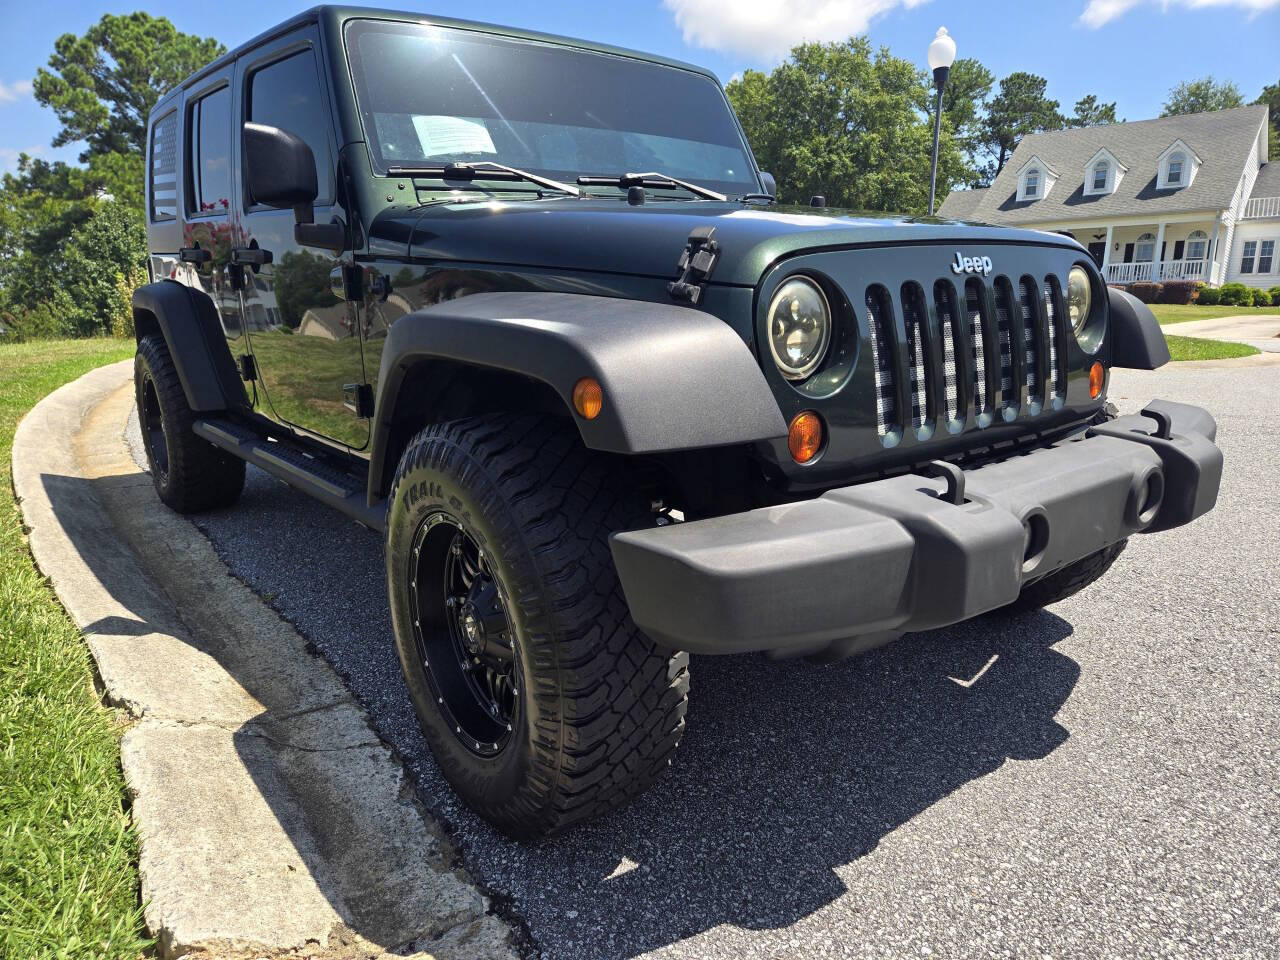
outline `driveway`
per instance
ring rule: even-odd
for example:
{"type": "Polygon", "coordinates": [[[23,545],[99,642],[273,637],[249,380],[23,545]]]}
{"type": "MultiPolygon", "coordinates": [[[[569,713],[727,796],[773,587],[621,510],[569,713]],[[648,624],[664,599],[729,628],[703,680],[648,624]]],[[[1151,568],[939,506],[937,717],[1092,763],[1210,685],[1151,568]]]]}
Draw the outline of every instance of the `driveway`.
{"type": "Polygon", "coordinates": [[[1262,315],[1254,314],[1223,317],[1182,322],[1166,327],[1166,332],[1180,335],[1245,343],[1251,345],[1264,352],[1280,353],[1280,313],[1262,315]]]}
{"type": "Polygon", "coordinates": [[[253,469],[239,508],[196,519],[236,575],[271,601],[334,665],[411,771],[419,798],[451,829],[470,871],[528,933],[527,953],[550,958],[632,957],[1139,956],[1273,957],[1280,938],[1280,528],[1279,423],[1280,365],[1178,365],[1156,373],[1116,372],[1111,395],[1127,413],[1152,395],[1205,404],[1218,416],[1227,470],[1218,509],[1185,529],[1135,539],[1104,581],[1047,611],[1017,618],[1000,615],[914,637],[858,659],[825,666],[748,657],[694,659],[688,735],[670,782],[606,819],[535,847],[508,842],[459,806],[424,747],[400,678],[385,599],[380,538],[253,469]]]}

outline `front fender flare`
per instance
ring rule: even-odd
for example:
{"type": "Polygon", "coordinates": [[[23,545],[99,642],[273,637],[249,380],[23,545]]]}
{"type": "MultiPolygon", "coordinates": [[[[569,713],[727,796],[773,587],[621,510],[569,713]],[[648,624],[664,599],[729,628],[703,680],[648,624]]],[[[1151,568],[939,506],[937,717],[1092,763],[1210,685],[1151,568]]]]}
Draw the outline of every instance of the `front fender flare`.
{"type": "Polygon", "coordinates": [[[595,377],[603,388],[604,408],[594,421],[573,415],[586,447],[615,453],[636,454],[740,444],[785,436],[787,428],[777,403],[749,347],[721,318],[695,309],[652,302],[554,292],[497,292],[477,294],[425,308],[395,320],[381,356],[376,403],[377,419],[371,445],[372,477],[380,474],[401,381],[417,362],[427,359],[448,359],[522,374],[551,386],[571,411],[573,386],[583,377],[595,377]]]}

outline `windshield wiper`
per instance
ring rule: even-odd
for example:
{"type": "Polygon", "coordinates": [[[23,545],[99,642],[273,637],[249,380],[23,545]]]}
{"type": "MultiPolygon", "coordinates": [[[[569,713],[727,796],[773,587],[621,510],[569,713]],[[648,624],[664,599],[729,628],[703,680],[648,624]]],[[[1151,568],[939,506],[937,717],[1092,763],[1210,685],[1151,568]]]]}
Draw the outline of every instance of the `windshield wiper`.
{"type": "Polygon", "coordinates": [[[657,172],[627,173],[616,176],[579,176],[576,182],[581,186],[607,186],[626,187],[639,186],[649,189],[669,189],[682,188],[705,199],[724,201],[728,199],[725,195],[697,185],[657,172]]]}
{"type": "Polygon", "coordinates": [[[581,192],[576,187],[520,169],[491,161],[457,162],[436,166],[392,166],[387,169],[390,176],[436,177],[446,180],[466,180],[479,179],[528,182],[574,196],[580,196],[581,192]]]}
{"type": "Polygon", "coordinates": [[[770,204],[777,203],[777,198],[770,194],[757,192],[744,194],[736,198],[739,201],[745,202],[761,200],[770,204]]]}

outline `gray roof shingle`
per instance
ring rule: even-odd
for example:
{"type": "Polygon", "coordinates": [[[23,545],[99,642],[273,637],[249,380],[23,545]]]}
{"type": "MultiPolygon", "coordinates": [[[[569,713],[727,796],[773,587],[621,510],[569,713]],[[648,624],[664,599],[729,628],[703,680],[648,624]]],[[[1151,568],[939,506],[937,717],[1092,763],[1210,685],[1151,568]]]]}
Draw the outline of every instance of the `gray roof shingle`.
{"type": "Polygon", "coordinates": [[[1266,106],[1256,105],[1228,110],[1026,135],[993,183],[976,201],[965,197],[965,192],[953,192],[939,211],[942,216],[999,224],[1018,224],[1152,214],[1157,215],[1188,211],[1226,209],[1237,186],[1252,144],[1268,117],[1266,106]],[[1157,157],[1179,138],[1204,161],[1190,186],[1176,190],[1157,190],[1157,157]],[[1084,167],[1099,149],[1106,147],[1128,170],[1113,193],[1100,196],[1083,195],[1084,167]],[[1061,174],[1047,197],[1037,201],[1017,202],[1017,172],[1034,154],[1061,174]]]}
{"type": "Polygon", "coordinates": [[[1272,158],[1270,162],[1261,167],[1249,198],[1273,197],[1280,196],[1280,158],[1272,158]]]}
{"type": "Polygon", "coordinates": [[[965,190],[953,190],[945,199],[938,209],[939,217],[961,220],[970,219],[974,211],[987,192],[989,188],[978,188],[965,190]]]}

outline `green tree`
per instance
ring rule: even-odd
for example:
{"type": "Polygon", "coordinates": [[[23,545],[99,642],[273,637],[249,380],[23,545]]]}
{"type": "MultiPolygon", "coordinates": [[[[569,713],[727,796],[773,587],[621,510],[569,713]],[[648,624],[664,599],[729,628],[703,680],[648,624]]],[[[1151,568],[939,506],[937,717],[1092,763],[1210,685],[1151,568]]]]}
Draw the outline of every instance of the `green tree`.
{"type": "Polygon", "coordinates": [[[1090,94],[1075,102],[1073,115],[1065,120],[1065,126],[1076,128],[1097,126],[1117,123],[1116,108],[1116,103],[1100,103],[1096,95],[1090,94]]]}
{"type": "Polygon", "coordinates": [[[1272,162],[1276,162],[1280,157],[1280,127],[1280,82],[1264,87],[1255,104],[1264,105],[1269,108],[1269,156],[1272,162]]]}
{"type": "Polygon", "coordinates": [[[112,332],[113,324],[118,326],[121,278],[131,283],[144,268],[147,254],[145,237],[139,229],[132,209],[122,202],[107,200],[97,204],[92,215],[73,230],[66,243],[61,260],[63,271],[62,287],[71,302],[65,317],[66,333],[78,336],[106,335],[112,332]]]}
{"type": "Polygon", "coordinates": [[[969,170],[964,179],[966,185],[973,186],[980,180],[978,154],[982,140],[982,119],[995,79],[993,74],[976,59],[962,57],[953,63],[943,97],[943,114],[951,126],[957,146],[966,154],[969,170]]]}
{"type": "Polygon", "coordinates": [[[1169,98],[1163,106],[1161,116],[1172,116],[1228,109],[1244,105],[1244,99],[1238,87],[1230,81],[1219,82],[1210,75],[1201,79],[1181,82],[1170,90],[1169,98]]]}
{"type": "Polygon", "coordinates": [[[1025,134],[1063,128],[1066,121],[1059,111],[1059,102],[1046,97],[1047,81],[1042,77],[1025,72],[1015,72],[1000,80],[999,91],[990,102],[982,124],[981,148],[985,162],[984,180],[989,183],[999,174],[1025,134]]]}
{"type": "Polygon", "coordinates": [[[55,147],[82,141],[86,146],[80,157],[105,191],[141,214],[147,117],[161,95],[226,50],[218,41],[182,33],[167,19],[137,12],[126,15],[105,15],[82,36],[66,33],[57,38],[47,69],[39,69],[32,87],[37,101],[53,110],[62,126],[52,142],[55,147]]]}
{"type": "MultiPolygon", "coordinates": [[[[832,206],[884,211],[920,212],[927,204],[932,138],[928,76],[908,61],[891,56],[884,47],[874,53],[865,36],[838,43],[812,43],[795,46],[788,59],[768,74],[747,70],[741,79],[730,82],[727,91],[762,167],[776,174],[782,202],[805,203],[814,193],[824,195],[832,206]]],[[[963,179],[965,168],[949,122],[945,121],[939,164],[939,195],[945,196],[951,184],[963,179]]]]}

